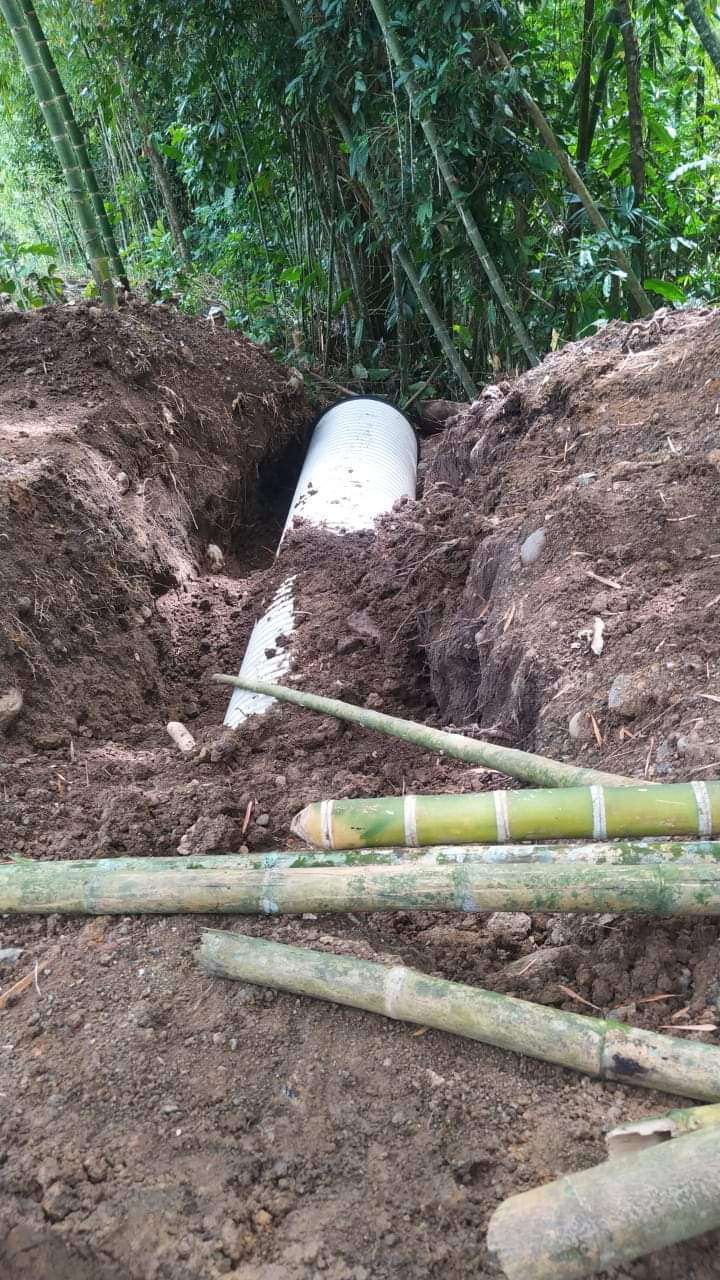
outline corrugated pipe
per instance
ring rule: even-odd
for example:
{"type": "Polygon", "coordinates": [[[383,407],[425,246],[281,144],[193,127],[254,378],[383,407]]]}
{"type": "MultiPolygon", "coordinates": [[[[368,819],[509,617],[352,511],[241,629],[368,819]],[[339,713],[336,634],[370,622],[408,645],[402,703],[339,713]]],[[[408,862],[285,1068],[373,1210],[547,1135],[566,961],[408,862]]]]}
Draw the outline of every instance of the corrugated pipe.
{"type": "MultiPolygon", "coordinates": [[[[344,400],[323,413],[316,424],[276,554],[297,517],[318,528],[344,533],[371,528],[378,517],[387,513],[401,496],[415,497],[417,472],[417,445],[411,425],[401,411],[381,400],[369,397],[344,400]]],[[[290,575],[282,584],[262,618],[255,625],[239,672],[242,677],[274,683],[289,671],[291,663],[290,640],[296,627],[294,602],[296,575],[290,575]]],[[[263,713],[275,700],[237,688],[230,699],[224,722],[226,726],[236,727],[252,714],[263,713]]]]}

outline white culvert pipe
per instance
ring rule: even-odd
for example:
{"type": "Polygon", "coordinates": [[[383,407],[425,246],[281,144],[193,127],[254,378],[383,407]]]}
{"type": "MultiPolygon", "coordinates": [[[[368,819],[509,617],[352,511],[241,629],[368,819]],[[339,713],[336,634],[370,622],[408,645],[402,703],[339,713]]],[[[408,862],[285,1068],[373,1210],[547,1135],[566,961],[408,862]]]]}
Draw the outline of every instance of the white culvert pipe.
{"type": "MultiPolygon", "coordinates": [[[[390,511],[395,502],[403,496],[415,497],[417,472],[417,447],[414,433],[406,417],[390,404],[374,398],[359,398],[340,402],[322,414],[315,427],[278,547],[278,556],[296,517],[315,527],[343,533],[372,528],[376,518],[390,511]]],[[[255,624],[240,670],[240,676],[274,684],[290,670],[290,640],[295,628],[294,593],[295,574],[282,584],[262,618],[255,624]]],[[[235,728],[249,716],[266,711],[275,700],[235,688],[223,723],[235,728]]]]}

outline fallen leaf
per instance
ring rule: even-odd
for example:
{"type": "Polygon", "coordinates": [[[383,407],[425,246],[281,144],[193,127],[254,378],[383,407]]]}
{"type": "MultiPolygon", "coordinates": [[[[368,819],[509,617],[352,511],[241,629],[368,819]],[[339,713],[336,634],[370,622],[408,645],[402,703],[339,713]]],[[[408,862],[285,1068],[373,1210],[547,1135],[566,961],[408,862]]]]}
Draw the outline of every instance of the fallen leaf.
{"type": "Polygon", "coordinates": [[[672,998],[676,998],[676,993],[659,993],[649,997],[635,998],[634,1003],[639,1004],[656,1002],[672,998]]]}
{"type": "Polygon", "coordinates": [[[426,1027],[422,1027],[412,1033],[412,1037],[415,1038],[422,1036],[430,1029],[426,1027]]]}
{"type": "Polygon", "coordinates": [[[591,1002],[572,990],[572,989],[563,985],[559,984],[559,989],[565,994],[571,998],[597,1011],[602,1011],[601,1007],[591,1002]]]}
{"type": "Polygon", "coordinates": [[[15,983],[0,996],[0,1010],[5,1009],[12,996],[19,995],[30,987],[33,983],[35,977],[34,972],[26,975],[15,983]]]}

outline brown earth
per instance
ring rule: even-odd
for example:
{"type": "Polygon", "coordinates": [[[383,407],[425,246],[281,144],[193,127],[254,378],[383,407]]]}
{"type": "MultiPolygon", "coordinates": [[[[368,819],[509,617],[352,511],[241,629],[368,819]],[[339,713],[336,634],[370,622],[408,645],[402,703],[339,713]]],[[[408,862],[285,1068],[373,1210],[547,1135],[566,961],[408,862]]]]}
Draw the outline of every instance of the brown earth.
{"type": "MultiPolygon", "coordinates": [[[[484,788],[498,777],[287,708],[229,734],[220,729],[228,692],[210,682],[212,671],[237,669],[254,618],[288,569],[301,570],[293,678],[319,691],[621,772],[673,779],[720,776],[718,497],[720,486],[720,320],[716,312],[662,313],[648,326],[616,326],[558,353],[513,385],[494,389],[422,447],[423,492],[370,534],[338,539],[298,530],[271,564],[309,410],[296,383],[250,342],[157,308],[133,306],[114,318],[86,306],[0,321],[0,642],[3,646],[0,689],[21,688],[25,704],[0,737],[0,849],[30,857],[81,857],[286,847],[295,811],[319,796],[484,788]],[[199,741],[194,758],[181,758],[164,729],[179,717],[199,741]],[[539,559],[523,567],[518,548],[538,528],[547,534],[539,559]],[[589,649],[595,616],[605,623],[601,655],[589,649]],[[226,563],[211,574],[207,541],[220,545],[226,563]]],[[[488,1215],[503,1196],[603,1159],[602,1132],[621,1120],[666,1109],[673,1100],[591,1081],[494,1050],[342,1009],[201,977],[191,957],[203,919],[2,920],[0,946],[23,948],[1,987],[37,970],[35,983],[0,1015],[0,1276],[9,1280],[210,1280],[224,1274],[247,1280],[382,1280],[386,1276],[498,1277],[483,1243],[488,1215]]],[[[547,916],[499,918],[396,912],[379,916],[242,922],[249,932],[381,959],[392,956],[430,972],[587,1013],[575,996],[642,1026],[718,1020],[720,941],[713,922],[547,916]]],[[[641,1280],[720,1276],[716,1235],[651,1257],[611,1274],[641,1280]]]]}

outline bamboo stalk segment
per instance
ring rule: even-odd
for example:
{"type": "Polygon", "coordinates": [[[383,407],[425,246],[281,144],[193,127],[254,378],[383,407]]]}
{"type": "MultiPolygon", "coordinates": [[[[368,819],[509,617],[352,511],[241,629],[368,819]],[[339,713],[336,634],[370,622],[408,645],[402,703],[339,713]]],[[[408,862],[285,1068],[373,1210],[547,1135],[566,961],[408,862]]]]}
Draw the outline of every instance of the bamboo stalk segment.
{"type": "Polygon", "coordinates": [[[694,782],[686,784],[649,784],[624,787],[576,787],[430,796],[405,796],[323,801],[309,805],[293,820],[292,832],[307,843],[326,848],[346,848],[401,844],[420,846],[437,843],[497,842],[563,838],[611,839],[624,837],[720,834],[720,782],[694,782]]]}
{"type": "Polygon", "coordinates": [[[680,1137],[677,1141],[618,1158],[596,1167],[565,1176],[545,1186],[510,1197],[496,1210],[490,1221],[487,1239],[489,1251],[509,1280],[576,1280],[720,1227],[720,1132],[713,1127],[680,1137]]]}
{"type": "Polygon", "coordinates": [[[422,974],[401,965],[390,966],[284,945],[237,933],[205,929],[197,955],[199,966],[209,974],[258,984],[366,1010],[396,1019],[446,1031],[605,1079],[670,1092],[707,1101],[720,1100],[720,1049],[700,1042],[691,1043],[610,1021],[573,1014],[422,974]]]}
{"type": "Polygon", "coordinates": [[[293,704],[404,740],[427,750],[459,759],[471,764],[482,765],[541,787],[567,787],[594,784],[616,787],[633,784],[631,779],[597,770],[582,768],[516,749],[469,738],[335,699],[292,688],[225,674],[214,674],[213,680],[293,704]]]}
{"type": "Polygon", "coordinates": [[[289,867],[280,863],[237,867],[217,858],[209,867],[179,859],[154,870],[142,859],[79,863],[17,862],[0,868],[0,912],[98,914],[205,912],[264,915],[315,913],[436,910],[470,912],[500,911],[641,913],[659,915],[720,915],[720,862],[695,863],[615,864],[540,862],[521,865],[464,861],[388,861],[380,865],[364,861],[343,865],[289,867]]]}
{"type": "Polygon", "coordinates": [[[636,1152],[686,1134],[709,1128],[720,1130],[720,1104],[709,1104],[698,1107],[674,1109],[661,1116],[646,1118],[620,1126],[607,1134],[605,1140],[610,1159],[636,1152]]]}

